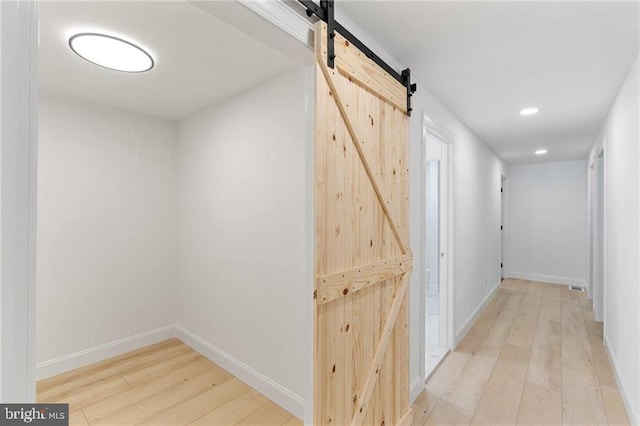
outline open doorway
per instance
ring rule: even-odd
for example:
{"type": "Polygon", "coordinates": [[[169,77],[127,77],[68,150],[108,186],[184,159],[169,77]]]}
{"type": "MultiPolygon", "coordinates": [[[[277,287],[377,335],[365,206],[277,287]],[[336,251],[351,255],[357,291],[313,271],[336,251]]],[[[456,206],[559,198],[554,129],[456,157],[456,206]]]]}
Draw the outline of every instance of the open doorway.
{"type": "Polygon", "coordinates": [[[507,254],[508,256],[507,245],[508,238],[507,231],[507,224],[508,218],[507,207],[508,209],[507,177],[503,175],[501,178],[501,221],[500,223],[501,239],[500,276],[501,280],[508,278],[506,264],[507,266],[507,254]]]}
{"type": "MultiPolygon", "coordinates": [[[[39,79],[37,172],[38,215],[36,232],[35,363],[38,402],[69,402],[72,419],[118,424],[152,422],[214,387],[228,383],[237,404],[249,411],[251,406],[238,398],[246,394],[266,403],[246,415],[268,406],[284,420],[303,416],[307,374],[306,305],[282,306],[311,293],[301,283],[311,286],[312,232],[312,171],[310,162],[313,92],[310,50],[300,58],[279,44],[269,44],[229,23],[215,5],[177,2],[40,2],[38,64],[39,79]],[[70,42],[98,32],[101,38],[135,44],[152,58],[151,67],[130,72],[120,63],[100,66],[74,49],[70,42]],[[161,394],[173,401],[156,404],[153,398],[161,394]],[[293,261],[283,274],[281,265],[293,261]],[[268,346],[265,339],[281,343],[268,346]]],[[[208,401],[201,421],[216,425],[224,408],[208,401]]],[[[188,424],[197,412],[185,409],[189,418],[174,419],[174,424],[188,424]]]]}
{"type": "Polygon", "coordinates": [[[593,165],[595,180],[594,205],[592,227],[593,238],[592,253],[593,301],[594,320],[602,322],[604,317],[604,205],[605,201],[604,188],[604,150],[601,150],[595,159],[593,165]]]}
{"type": "Polygon", "coordinates": [[[448,264],[449,178],[449,145],[445,139],[428,131],[425,134],[426,149],[425,166],[425,233],[424,237],[425,245],[424,261],[425,309],[425,372],[427,378],[431,374],[448,352],[448,321],[449,315],[448,302],[448,264]]]}

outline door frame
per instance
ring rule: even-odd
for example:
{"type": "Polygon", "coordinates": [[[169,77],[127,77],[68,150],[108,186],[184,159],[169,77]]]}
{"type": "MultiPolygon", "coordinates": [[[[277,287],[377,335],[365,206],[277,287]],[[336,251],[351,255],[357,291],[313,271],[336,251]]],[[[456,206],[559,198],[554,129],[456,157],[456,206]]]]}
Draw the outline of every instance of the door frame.
{"type": "Polygon", "coordinates": [[[426,378],[426,370],[425,366],[426,348],[425,328],[426,308],[425,298],[426,294],[426,278],[425,274],[426,262],[424,250],[426,246],[426,194],[425,190],[427,153],[427,139],[429,135],[434,136],[443,141],[446,145],[447,165],[447,176],[444,176],[447,184],[447,198],[444,203],[447,212],[446,217],[447,228],[445,233],[446,249],[446,272],[440,268],[440,277],[446,273],[446,283],[440,282],[440,288],[445,290],[441,296],[441,306],[445,306],[447,314],[445,319],[441,315],[440,322],[444,319],[445,341],[441,343],[450,350],[455,346],[454,307],[455,294],[454,277],[455,250],[454,243],[454,195],[455,191],[454,170],[454,158],[455,136],[445,127],[439,124],[432,118],[423,112],[421,147],[421,180],[423,189],[420,195],[420,243],[423,253],[417,261],[417,266],[419,270],[420,284],[420,338],[420,373],[423,383],[426,378]]]}
{"type": "Polygon", "coordinates": [[[2,83],[0,135],[1,163],[1,229],[0,328],[0,400],[6,403],[35,401],[35,313],[36,199],[37,105],[38,83],[37,70],[37,5],[35,0],[8,0],[0,2],[2,42],[0,48],[0,58],[2,83]]]}
{"type": "Polygon", "coordinates": [[[509,213],[508,215],[509,207],[508,176],[501,174],[501,227],[502,225],[501,234],[501,260],[502,264],[501,273],[501,279],[505,279],[509,278],[508,260],[509,246],[509,213]]]}
{"type": "Polygon", "coordinates": [[[605,305],[606,295],[605,276],[606,260],[604,243],[606,239],[606,222],[605,218],[606,212],[606,201],[605,188],[606,188],[605,159],[604,142],[603,145],[597,149],[591,163],[590,168],[593,172],[592,181],[594,188],[592,192],[593,199],[591,205],[592,213],[590,229],[591,233],[591,258],[590,273],[592,281],[591,289],[593,304],[594,319],[603,323],[605,316],[605,305]],[[602,179],[602,193],[600,193],[600,179],[602,179]],[[601,223],[602,231],[601,236],[599,229],[601,223]]]}

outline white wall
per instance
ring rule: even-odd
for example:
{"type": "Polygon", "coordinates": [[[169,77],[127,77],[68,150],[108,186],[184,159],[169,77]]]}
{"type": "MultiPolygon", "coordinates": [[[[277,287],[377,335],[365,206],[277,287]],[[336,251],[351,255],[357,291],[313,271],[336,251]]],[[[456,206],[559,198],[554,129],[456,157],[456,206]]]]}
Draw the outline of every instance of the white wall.
{"type": "Polygon", "coordinates": [[[423,177],[423,162],[422,117],[424,112],[453,142],[454,161],[453,184],[454,197],[453,220],[454,246],[452,256],[454,264],[454,345],[463,337],[471,323],[500,281],[500,258],[501,242],[500,225],[501,203],[500,195],[501,175],[506,175],[506,169],[502,161],[449,111],[427,88],[418,83],[418,89],[412,99],[414,110],[410,122],[409,160],[410,174],[410,210],[411,244],[416,264],[412,273],[410,285],[410,317],[411,329],[410,380],[413,398],[420,392],[424,381],[424,360],[420,344],[424,331],[424,268],[419,266],[418,259],[424,259],[424,248],[421,239],[423,212],[422,204],[425,200],[425,183],[423,177]]]}
{"type": "MultiPolygon", "coordinates": [[[[48,362],[61,357],[74,358],[73,354],[173,324],[172,290],[175,276],[174,260],[176,249],[176,148],[177,126],[173,122],[41,91],[39,110],[37,264],[37,362],[47,364],[47,370],[39,376],[60,372],[48,362]]],[[[60,369],[78,366],[60,359],[60,369]]],[[[77,356],[77,364],[95,360],[77,356]]]]}
{"type": "MultiPolygon", "coordinates": [[[[592,159],[604,142],[604,190],[605,194],[604,245],[605,269],[604,296],[604,336],[632,424],[640,424],[640,320],[638,307],[640,303],[640,214],[639,201],[640,197],[639,100],[639,66],[637,60],[630,72],[613,105],[591,152],[592,159]]],[[[596,185],[592,174],[591,184],[596,185]]]]}
{"type": "Polygon", "coordinates": [[[178,325],[187,331],[191,339],[217,357],[228,360],[242,375],[252,370],[268,379],[273,388],[263,388],[258,377],[242,376],[271,397],[280,389],[283,399],[278,401],[302,417],[302,399],[305,394],[306,360],[306,298],[311,295],[311,280],[308,276],[307,233],[307,134],[304,69],[298,69],[179,122],[179,265],[176,292],[178,325]]]}
{"type": "Polygon", "coordinates": [[[507,248],[509,254],[508,277],[564,284],[587,285],[587,164],[585,160],[578,160],[513,166],[509,167],[509,189],[508,212],[509,230],[507,248]]]}

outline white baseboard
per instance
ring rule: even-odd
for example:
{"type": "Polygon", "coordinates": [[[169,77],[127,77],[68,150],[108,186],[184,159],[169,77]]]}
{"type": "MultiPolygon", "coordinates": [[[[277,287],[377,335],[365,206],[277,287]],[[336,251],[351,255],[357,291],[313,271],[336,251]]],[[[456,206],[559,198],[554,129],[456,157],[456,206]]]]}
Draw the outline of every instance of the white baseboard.
{"type": "Polygon", "coordinates": [[[631,424],[634,425],[640,425],[640,417],[639,413],[640,407],[635,405],[629,391],[628,386],[624,380],[624,376],[619,368],[619,365],[612,351],[611,351],[608,339],[605,333],[604,338],[604,345],[610,362],[613,368],[615,378],[619,389],[631,424]]]}
{"type": "Polygon", "coordinates": [[[412,405],[425,388],[425,383],[423,379],[418,375],[412,380],[410,390],[410,401],[412,405]]]}
{"type": "Polygon", "coordinates": [[[457,346],[467,333],[474,322],[486,306],[500,286],[501,282],[500,280],[489,293],[485,297],[463,324],[457,329],[455,333],[454,347],[452,350],[457,346]]]}
{"type": "Polygon", "coordinates": [[[540,274],[517,272],[512,271],[508,273],[508,277],[510,278],[541,282],[554,284],[569,285],[574,285],[581,286],[586,288],[587,284],[585,279],[566,277],[555,276],[540,274]]]}
{"type": "Polygon", "coordinates": [[[281,386],[250,367],[180,326],[170,325],[94,347],[37,364],[36,369],[37,381],[97,362],[171,338],[176,337],[259,392],[296,416],[302,419],[304,414],[304,399],[281,386]]]}
{"type": "Polygon", "coordinates": [[[39,380],[54,376],[89,364],[97,362],[168,339],[174,337],[174,326],[170,325],[153,330],[135,335],[97,346],[50,360],[36,364],[36,379],[39,380]]]}
{"type": "Polygon", "coordinates": [[[175,326],[176,337],[210,360],[223,368],[268,398],[300,419],[304,418],[304,399],[300,396],[293,393],[283,387],[260,373],[191,332],[180,326],[175,326]]]}

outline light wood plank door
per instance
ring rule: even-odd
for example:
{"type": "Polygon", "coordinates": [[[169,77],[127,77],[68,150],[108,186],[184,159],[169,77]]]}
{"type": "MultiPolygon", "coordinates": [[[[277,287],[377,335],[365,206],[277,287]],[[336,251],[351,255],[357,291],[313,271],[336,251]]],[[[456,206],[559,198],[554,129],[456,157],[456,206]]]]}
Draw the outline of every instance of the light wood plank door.
{"type": "Polygon", "coordinates": [[[315,274],[314,425],[408,425],[413,423],[409,401],[408,365],[409,361],[408,303],[408,284],[413,261],[409,246],[408,153],[408,118],[406,114],[406,89],[339,34],[335,36],[335,69],[326,65],[327,26],[323,21],[316,24],[315,212],[316,220],[315,274]]]}

